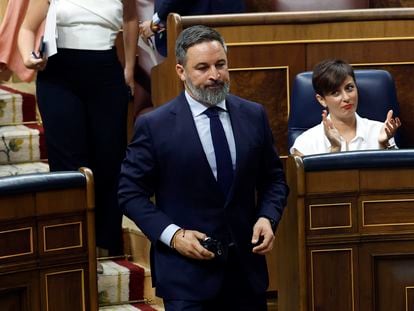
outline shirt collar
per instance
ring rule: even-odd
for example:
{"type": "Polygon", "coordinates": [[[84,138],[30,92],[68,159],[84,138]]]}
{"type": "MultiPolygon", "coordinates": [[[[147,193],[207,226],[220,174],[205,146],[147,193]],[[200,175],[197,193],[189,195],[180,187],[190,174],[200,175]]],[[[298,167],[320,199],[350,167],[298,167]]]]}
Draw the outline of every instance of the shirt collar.
{"type": "MultiPolygon", "coordinates": [[[[362,138],[363,140],[367,140],[367,131],[364,122],[362,122],[362,118],[355,112],[356,122],[356,134],[354,138],[351,140],[353,141],[358,138],[362,138]]],[[[331,119],[329,113],[327,117],[329,119],[331,119]]]]}
{"type": "MultiPolygon", "coordinates": [[[[208,107],[200,102],[191,97],[187,91],[185,91],[185,96],[189,104],[193,117],[194,118],[204,113],[204,111],[208,109],[208,107]]],[[[224,99],[223,101],[219,102],[216,106],[226,111],[227,111],[226,103],[224,99]]]]}
{"type": "Polygon", "coordinates": [[[355,112],[356,120],[356,134],[355,138],[359,137],[363,139],[363,140],[367,140],[367,133],[368,135],[364,122],[362,122],[362,118],[356,113],[355,112]]]}

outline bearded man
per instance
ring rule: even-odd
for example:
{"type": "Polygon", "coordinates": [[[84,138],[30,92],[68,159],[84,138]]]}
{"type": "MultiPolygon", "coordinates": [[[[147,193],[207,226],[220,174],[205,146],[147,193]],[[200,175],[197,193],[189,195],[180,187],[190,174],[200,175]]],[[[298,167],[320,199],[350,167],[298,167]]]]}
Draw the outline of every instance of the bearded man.
{"type": "Polygon", "coordinates": [[[194,311],[217,310],[266,310],[266,291],[268,284],[268,274],[264,255],[272,249],[276,227],[281,218],[288,192],[282,165],[274,147],[272,135],[264,109],[261,105],[229,94],[230,81],[224,40],[218,32],[206,26],[194,26],[184,30],[176,41],[176,72],[185,85],[185,91],[173,100],[151,112],[143,115],[137,121],[135,135],[127,150],[120,177],[119,200],[124,213],[131,218],[151,241],[151,270],[157,295],[163,298],[165,310],[190,310],[194,311]],[[154,194],[156,203],[150,200],[154,194]]]}

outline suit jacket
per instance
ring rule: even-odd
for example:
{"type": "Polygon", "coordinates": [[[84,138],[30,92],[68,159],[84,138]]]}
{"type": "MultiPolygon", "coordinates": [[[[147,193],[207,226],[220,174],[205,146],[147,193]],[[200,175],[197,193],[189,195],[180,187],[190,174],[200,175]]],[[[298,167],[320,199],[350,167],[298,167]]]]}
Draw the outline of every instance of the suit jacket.
{"type": "MultiPolygon", "coordinates": [[[[245,10],[244,0],[168,0],[155,0],[154,8],[158,15],[161,21],[166,22],[169,13],[177,13],[182,16],[197,15],[222,14],[237,13],[243,13],[245,10]]],[[[156,46],[159,53],[164,56],[167,56],[166,35],[167,37],[166,31],[154,35],[155,37],[156,46]]]]}
{"type": "Polygon", "coordinates": [[[149,113],[143,115],[137,120],[135,136],[129,146],[121,169],[119,195],[120,205],[126,215],[134,221],[152,242],[151,267],[158,296],[169,299],[201,300],[213,297],[219,289],[225,267],[220,260],[200,261],[186,258],[158,240],[164,229],[172,223],[189,230],[197,230],[225,241],[232,240],[236,245],[236,249],[246,276],[258,293],[263,293],[268,285],[267,267],[264,256],[252,253],[251,239],[253,227],[259,216],[265,216],[279,222],[286,202],[288,191],[281,162],[275,151],[271,132],[264,109],[261,105],[230,95],[225,100],[230,115],[236,146],[236,167],[233,184],[226,199],[221,192],[204,153],[187,100],[183,93],[170,102],[149,113]],[[155,194],[156,205],[149,199],[155,194]]]}

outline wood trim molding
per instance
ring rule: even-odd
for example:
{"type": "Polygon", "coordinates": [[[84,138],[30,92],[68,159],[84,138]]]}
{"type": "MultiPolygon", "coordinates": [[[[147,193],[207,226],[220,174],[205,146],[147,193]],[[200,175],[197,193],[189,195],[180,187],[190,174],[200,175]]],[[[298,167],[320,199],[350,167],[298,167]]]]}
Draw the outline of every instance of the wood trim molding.
{"type": "MultiPolygon", "coordinates": [[[[244,14],[232,14],[230,20],[227,15],[212,15],[184,16],[180,17],[184,28],[190,25],[200,24],[217,27],[223,26],[254,25],[290,24],[322,23],[331,22],[382,20],[405,20],[414,19],[414,8],[389,8],[385,9],[369,9],[347,10],[314,11],[298,12],[294,12],[295,18],[292,18],[292,12],[272,12],[244,14]]],[[[179,16],[178,14],[170,14],[175,16],[179,16]]]]}

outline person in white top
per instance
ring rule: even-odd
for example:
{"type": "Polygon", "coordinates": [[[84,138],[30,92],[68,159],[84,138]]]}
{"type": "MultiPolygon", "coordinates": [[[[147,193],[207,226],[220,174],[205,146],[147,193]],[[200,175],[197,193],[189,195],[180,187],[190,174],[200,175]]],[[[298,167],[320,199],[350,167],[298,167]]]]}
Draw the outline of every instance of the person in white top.
{"type": "Polygon", "coordinates": [[[134,89],[134,70],[136,55],[136,45],[138,34],[138,23],[134,0],[31,0],[19,34],[19,48],[25,65],[29,68],[38,70],[36,82],[37,99],[45,130],[49,166],[51,171],[76,170],[82,166],[91,168],[95,178],[95,189],[96,243],[99,248],[99,256],[123,254],[121,228],[122,215],[117,202],[117,180],[127,141],[127,109],[129,100],[128,85],[132,93],[134,89]],[[35,40],[35,34],[47,15],[45,35],[47,49],[41,53],[35,40]],[[125,66],[122,66],[118,58],[115,41],[122,28],[123,29],[125,66]]]}
{"type": "Polygon", "coordinates": [[[325,108],[322,113],[322,122],[306,131],[297,137],[289,153],[301,156],[315,154],[334,152],[360,150],[385,149],[396,148],[394,137],[397,130],[401,125],[401,120],[397,117],[393,118],[393,110],[388,111],[386,118],[384,123],[360,117],[356,112],[358,101],[358,91],[352,66],[342,60],[336,59],[331,59],[323,61],[316,65],[313,71],[312,82],[316,95],[317,101],[325,108]]]}

